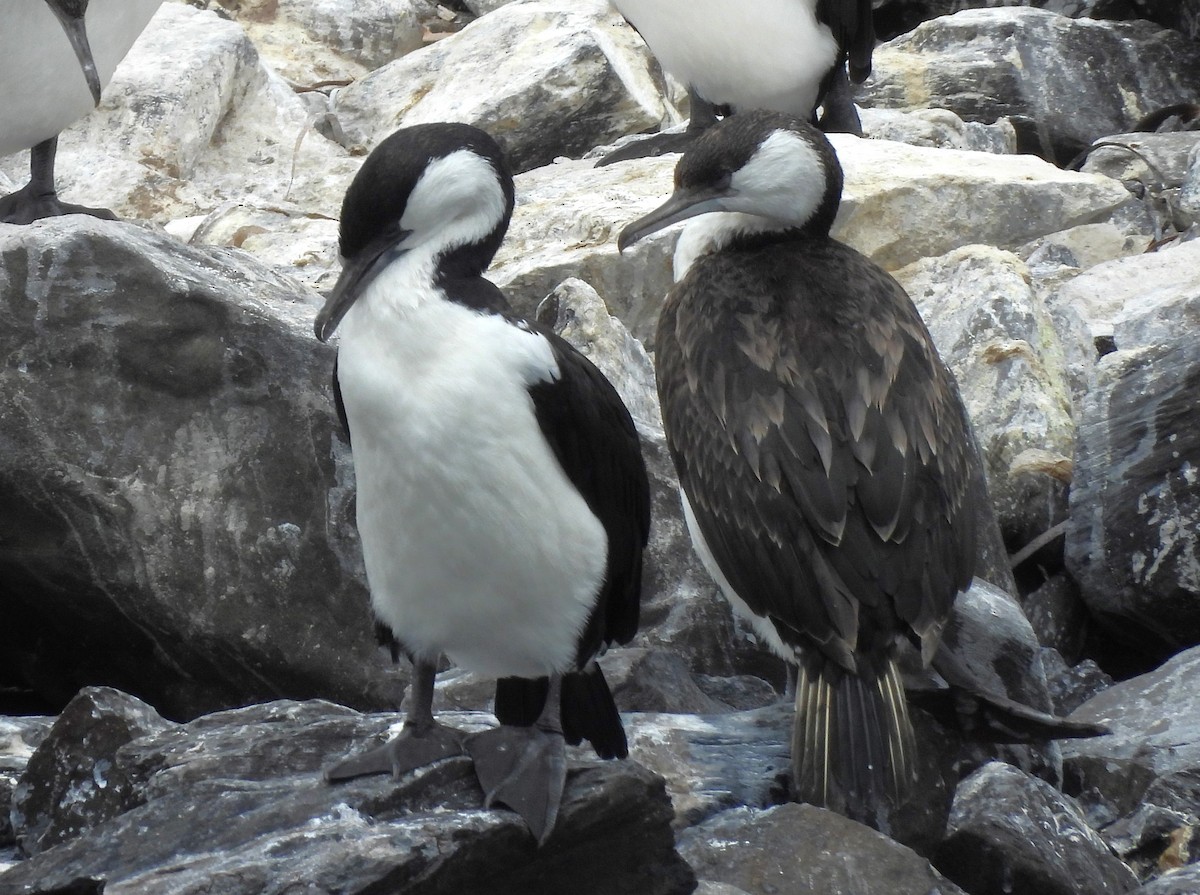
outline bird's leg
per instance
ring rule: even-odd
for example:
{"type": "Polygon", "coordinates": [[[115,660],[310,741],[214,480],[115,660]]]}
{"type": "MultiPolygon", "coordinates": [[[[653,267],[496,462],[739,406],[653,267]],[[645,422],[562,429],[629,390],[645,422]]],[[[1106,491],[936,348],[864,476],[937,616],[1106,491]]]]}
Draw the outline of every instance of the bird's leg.
{"type": "Polygon", "coordinates": [[[840,66],[835,73],[823,101],[823,112],[817,124],[824,133],[847,133],[859,136],[863,135],[861,121],[854,103],[853,91],[844,66],[840,66]]]}
{"type": "Polygon", "coordinates": [[[554,675],[550,680],[545,706],[532,727],[503,726],[471,736],[465,745],[474,762],[477,776],[485,793],[485,805],[490,808],[494,802],[500,802],[519,813],[540,845],[544,844],[555,825],[565,783],[566,757],[560,717],[562,676],[554,675]]]}
{"type": "Polygon", "coordinates": [[[31,177],[29,183],[21,189],[0,199],[0,222],[16,224],[27,224],[43,218],[78,213],[108,220],[116,220],[116,216],[109,210],[65,203],[58,198],[55,186],[55,163],[58,137],[53,137],[32,147],[30,161],[31,177]]]}
{"type": "Polygon", "coordinates": [[[693,89],[689,88],[690,117],[686,132],[690,137],[694,139],[717,122],[716,106],[702,97],[693,89]]]}
{"type": "Polygon", "coordinates": [[[416,660],[413,667],[412,696],[401,733],[383,745],[344,760],[324,771],[327,782],[336,782],[366,775],[388,773],[397,778],[408,772],[444,759],[464,754],[463,733],[440,724],[433,718],[432,705],[437,666],[435,662],[416,660]]]}

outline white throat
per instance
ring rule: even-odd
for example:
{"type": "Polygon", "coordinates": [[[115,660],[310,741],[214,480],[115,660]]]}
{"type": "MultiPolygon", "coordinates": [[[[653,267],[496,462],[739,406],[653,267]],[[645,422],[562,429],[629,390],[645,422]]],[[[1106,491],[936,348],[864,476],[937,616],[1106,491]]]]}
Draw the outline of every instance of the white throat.
{"type": "Polygon", "coordinates": [[[723,211],[700,216],[686,225],[677,243],[674,258],[674,277],[679,282],[699,257],[724,249],[736,236],[801,227],[811,219],[824,199],[827,179],[831,175],[815,148],[804,138],[788,130],[776,130],[765,139],[746,163],[731,176],[731,195],[721,200],[723,211]]]}

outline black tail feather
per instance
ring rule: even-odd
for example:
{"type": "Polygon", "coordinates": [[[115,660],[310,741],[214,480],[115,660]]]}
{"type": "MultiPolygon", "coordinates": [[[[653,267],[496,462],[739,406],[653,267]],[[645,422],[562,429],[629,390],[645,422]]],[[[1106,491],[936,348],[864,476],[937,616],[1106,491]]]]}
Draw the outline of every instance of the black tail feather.
{"type": "MultiPolygon", "coordinates": [[[[577,745],[583,740],[588,740],[601,759],[624,758],[628,756],[627,740],[614,699],[599,666],[593,662],[583,670],[564,675],[562,684],[561,717],[564,738],[570,745],[577,745]]],[[[510,677],[496,680],[495,714],[502,725],[530,726],[536,722],[544,706],[549,684],[548,678],[531,679],[510,677]]]]}
{"type": "Polygon", "coordinates": [[[890,806],[898,805],[908,796],[913,776],[914,738],[898,670],[890,660],[875,674],[852,675],[820,656],[800,666],[796,692],[796,717],[793,729],[792,750],[794,793],[796,799],[836,810],[860,822],[885,830],[890,806]]]}

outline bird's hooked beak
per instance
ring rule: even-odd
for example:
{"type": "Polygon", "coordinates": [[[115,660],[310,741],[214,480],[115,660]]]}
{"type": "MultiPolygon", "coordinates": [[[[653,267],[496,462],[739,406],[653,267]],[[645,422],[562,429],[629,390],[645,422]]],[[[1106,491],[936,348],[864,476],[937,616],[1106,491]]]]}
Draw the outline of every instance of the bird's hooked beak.
{"type": "Polygon", "coordinates": [[[316,337],[323,342],[327,341],[354,302],[382,271],[393,261],[408,251],[405,242],[412,231],[393,230],[378,237],[370,242],[352,258],[344,260],[341,274],[316,319],[314,329],[316,337]]]}
{"type": "Polygon", "coordinates": [[[722,202],[735,194],[729,185],[718,187],[709,186],[693,187],[680,187],[659,207],[624,227],[618,237],[618,249],[622,252],[627,248],[645,237],[675,223],[706,213],[726,210],[722,202]]]}
{"type": "Polygon", "coordinates": [[[72,47],[79,62],[95,105],[100,105],[102,86],[87,36],[85,24],[85,15],[88,4],[86,1],[74,6],[75,11],[69,11],[57,2],[49,2],[48,5],[59,21],[72,47]]]}

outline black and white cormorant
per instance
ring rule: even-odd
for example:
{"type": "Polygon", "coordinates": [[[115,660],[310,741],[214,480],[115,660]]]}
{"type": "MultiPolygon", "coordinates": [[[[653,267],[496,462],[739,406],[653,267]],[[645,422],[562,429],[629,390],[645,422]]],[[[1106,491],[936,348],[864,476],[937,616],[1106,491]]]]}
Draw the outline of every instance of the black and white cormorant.
{"type": "Polygon", "coordinates": [[[357,482],[357,516],[374,614],[413,662],[412,697],[400,737],[328,770],[330,780],[388,771],[397,774],[467,750],[487,796],[520,812],[540,842],[553,828],[565,777],[564,743],[588,739],[602,758],[627,756],[626,738],[611,694],[594,659],[609,643],[629,641],[638,624],[642,560],[649,529],[649,486],[634,423],[613,387],[588,360],[552,332],[513,315],[502,292],[483,276],[506,232],[514,205],[513,181],[498,145],[485,133],[467,125],[446,123],[406,127],[384,140],[369,155],[346,193],[339,226],[343,272],[315,322],[319,340],[341,332],[334,386],[350,437],[357,482]],[[468,737],[435,721],[431,708],[436,667],[442,654],[479,675],[496,677],[498,729],[468,737]]]}
{"type": "Polygon", "coordinates": [[[7,0],[0,15],[0,90],[4,98],[0,105],[0,156],[31,148],[31,180],[24,188],[0,199],[0,222],[27,223],[40,218],[71,213],[83,213],[112,220],[112,212],[60,202],[55,187],[54,167],[58,133],[99,104],[102,90],[162,2],[159,0],[7,0]]]}
{"type": "Polygon", "coordinates": [[[627,144],[604,157],[599,164],[680,151],[716,121],[716,108],[735,112],[761,108],[809,119],[822,106],[821,129],[861,134],[861,124],[851,96],[850,81],[861,83],[870,73],[875,39],[872,17],[872,0],[771,0],[750,4],[737,0],[611,0],[612,5],[640,33],[664,69],[688,87],[692,115],[684,134],[661,134],[627,144]]]}
{"type": "Polygon", "coordinates": [[[798,667],[792,754],[795,797],[882,827],[888,805],[901,802],[914,777],[914,739],[895,655],[906,638],[930,661],[956,595],[972,581],[976,555],[969,468],[972,442],[958,390],[910,298],[896,281],[863,255],[830,237],[842,190],[842,170],[825,135],[801,118],[759,111],[729,117],[700,136],[677,164],[673,197],[621,232],[621,248],[669,224],[713,211],[684,228],[675,251],[676,281],[663,306],[656,336],[656,368],[667,442],[679,475],[686,519],[697,551],[733,606],[774,651],[798,667]]]}

